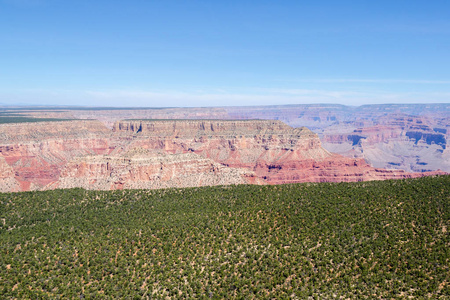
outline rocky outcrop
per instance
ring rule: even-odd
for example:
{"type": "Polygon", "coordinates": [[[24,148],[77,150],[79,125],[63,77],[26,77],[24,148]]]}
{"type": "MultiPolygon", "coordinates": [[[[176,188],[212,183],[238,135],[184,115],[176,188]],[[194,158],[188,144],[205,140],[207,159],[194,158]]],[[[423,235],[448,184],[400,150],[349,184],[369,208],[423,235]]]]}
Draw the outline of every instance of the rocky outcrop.
{"type": "Polygon", "coordinates": [[[256,178],[253,172],[240,169],[226,167],[211,160],[203,158],[193,153],[175,154],[168,154],[160,153],[156,156],[140,155],[136,157],[93,156],[80,158],[70,162],[64,169],[59,180],[45,188],[67,188],[75,186],[90,189],[108,190],[113,189],[148,189],[178,187],[187,187],[254,183],[263,182],[256,178]]]}
{"type": "Polygon", "coordinates": [[[293,161],[289,163],[265,165],[258,165],[256,174],[262,177],[267,183],[274,184],[279,184],[305,182],[348,182],[395,179],[415,178],[418,177],[445,174],[439,171],[434,172],[416,173],[412,173],[401,170],[373,168],[362,159],[351,159],[337,155],[333,155],[333,157],[320,161],[307,160],[301,161],[293,161]]]}
{"type": "Polygon", "coordinates": [[[62,168],[66,163],[74,158],[88,155],[105,154],[111,151],[110,146],[110,132],[104,125],[97,121],[66,121],[62,122],[46,122],[11,124],[6,124],[0,125],[0,135],[2,143],[0,145],[0,155],[5,161],[14,171],[14,178],[20,183],[20,190],[37,190],[41,189],[50,183],[58,180],[62,168]]]}
{"type": "Polygon", "coordinates": [[[423,172],[441,169],[445,171],[450,171],[450,153],[447,148],[447,139],[449,138],[445,124],[442,120],[431,119],[424,117],[417,117],[400,114],[396,114],[383,117],[378,120],[376,125],[354,129],[349,132],[342,129],[340,133],[335,130],[325,130],[322,135],[322,139],[324,147],[333,152],[339,153],[346,156],[359,157],[363,158],[374,167],[381,168],[393,168],[405,170],[413,172],[423,172]]]}
{"type": "Polygon", "coordinates": [[[254,120],[250,121],[233,121],[219,120],[185,121],[171,120],[169,121],[125,121],[117,122],[113,128],[116,138],[123,139],[133,135],[133,141],[129,143],[129,147],[140,147],[148,149],[156,149],[171,153],[193,152],[227,166],[246,167],[254,166],[257,162],[262,160],[270,162],[308,159],[319,160],[332,155],[322,147],[317,135],[306,128],[293,128],[279,121],[254,120]]]}
{"type": "MultiPolygon", "coordinates": [[[[446,103],[437,104],[392,104],[351,106],[328,104],[282,105],[269,106],[188,108],[97,108],[69,109],[61,107],[45,110],[27,110],[26,115],[38,117],[98,119],[111,128],[115,121],[126,119],[239,119],[243,120],[258,119],[280,120],[293,127],[300,127],[305,126],[318,134],[324,148],[331,152],[335,152],[351,158],[364,158],[370,165],[380,168],[394,168],[412,172],[421,172],[442,169],[450,173],[450,153],[447,149],[447,141],[450,135],[450,104],[446,103]]],[[[21,109],[12,113],[25,114],[21,109]]]]}
{"type": "Polygon", "coordinates": [[[325,104],[253,107],[231,107],[226,109],[232,118],[261,118],[282,120],[292,126],[306,126],[318,134],[325,149],[350,157],[364,158],[370,165],[380,168],[394,168],[412,172],[423,172],[442,169],[450,173],[450,153],[447,149],[447,142],[449,138],[450,120],[450,104],[398,104],[366,105],[355,107],[325,104]]]}
{"type": "Polygon", "coordinates": [[[379,180],[393,178],[404,178],[428,175],[433,173],[419,174],[411,174],[397,170],[385,170],[373,168],[361,159],[352,159],[330,153],[322,147],[318,135],[305,128],[293,128],[279,121],[264,121],[260,120],[246,121],[227,121],[223,120],[193,121],[185,121],[169,120],[167,121],[122,121],[115,123],[113,130],[117,137],[133,136],[135,140],[129,145],[150,149],[157,149],[170,153],[179,153],[192,152],[233,168],[242,168],[252,171],[265,182],[273,184],[313,181],[348,181],[379,180]]]}
{"type": "MultiPolygon", "coordinates": [[[[88,189],[105,189],[185,187],[208,185],[251,184],[270,184],[315,181],[355,181],[415,177],[425,174],[412,174],[401,171],[376,169],[371,167],[362,159],[348,158],[329,152],[323,148],[317,134],[304,127],[294,129],[280,121],[260,120],[130,120],[116,122],[111,130],[98,121],[43,122],[30,124],[0,125],[0,134],[4,141],[0,146],[0,170],[4,170],[0,182],[3,191],[34,190],[80,187],[88,189]]],[[[360,132],[354,136],[363,136],[364,132],[360,132]]]]}
{"type": "MultiPolygon", "coordinates": [[[[117,133],[134,134],[140,133],[143,136],[155,136],[159,137],[164,136],[175,137],[180,136],[189,138],[199,136],[242,136],[260,134],[283,134],[293,128],[279,121],[261,120],[125,120],[116,122],[113,127],[113,132],[117,133]]],[[[305,129],[298,131],[303,133],[305,129]]]]}
{"type": "Polygon", "coordinates": [[[8,165],[3,157],[0,157],[0,192],[16,192],[22,190],[19,183],[16,179],[14,175],[14,172],[12,167],[8,165]]]}

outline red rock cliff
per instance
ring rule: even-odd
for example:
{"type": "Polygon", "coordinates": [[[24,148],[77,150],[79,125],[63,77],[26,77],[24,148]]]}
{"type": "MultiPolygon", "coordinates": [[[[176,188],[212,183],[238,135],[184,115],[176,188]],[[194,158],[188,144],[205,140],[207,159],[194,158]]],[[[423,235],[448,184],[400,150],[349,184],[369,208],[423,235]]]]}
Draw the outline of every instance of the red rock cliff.
{"type": "Polygon", "coordinates": [[[0,125],[0,155],[14,171],[14,178],[20,183],[20,190],[32,190],[41,189],[50,183],[58,179],[60,174],[61,168],[69,161],[75,157],[100,154],[107,154],[110,150],[110,132],[104,125],[97,121],[66,121],[62,122],[46,122],[11,124],[4,124],[0,125]]]}
{"type": "Polygon", "coordinates": [[[317,135],[306,128],[293,128],[279,121],[254,120],[250,121],[227,121],[221,120],[183,121],[169,120],[167,121],[124,121],[116,122],[113,129],[117,137],[127,137],[132,136],[133,140],[129,145],[133,147],[140,147],[148,149],[158,149],[170,153],[178,153],[193,152],[227,166],[238,168],[244,168],[255,172],[257,176],[267,183],[281,183],[315,181],[356,181],[414,177],[423,176],[419,174],[412,174],[400,171],[376,169],[371,167],[361,159],[353,159],[330,153],[323,148],[317,135]]]}
{"type": "Polygon", "coordinates": [[[2,191],[31,190],[77,187],[93,189],[148,188],[248,183],[269,184],[314,181],[354,181],[414,177],[423,175],[390,170],[376,169],[371,167],[361,159],[352,159],[328,152],[322,147],[318,136],[306,128],[293,128],[279,121],[250,120],[246,121],[200,120],[178,120],[136,121],[116,121],[112,131],[96,121],[44,122],[40,123],[0,125],[0,170],[4,170],[0,180],[2,191]]]}

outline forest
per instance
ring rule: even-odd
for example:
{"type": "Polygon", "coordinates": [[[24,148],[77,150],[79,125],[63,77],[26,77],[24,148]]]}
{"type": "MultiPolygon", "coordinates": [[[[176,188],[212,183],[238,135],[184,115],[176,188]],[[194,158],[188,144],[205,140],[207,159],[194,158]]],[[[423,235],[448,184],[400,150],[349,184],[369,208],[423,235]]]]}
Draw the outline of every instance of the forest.
{"type": "Polygon", "coordinates": [[[40,122],[61,121],[69,121],[70,119],[48,118],[37,118],[23,114],[15,113],[16,112],[2,111],[0,108],[0,124],[4,124],[23,123],[33,123],[40,122]]]}
{"type": "Polygon", "coordinates": [[[90,191],[75,189],[0,194],[0,295],[2,299],[319,299],[402,299],[409,298],[450,299],[450,237],[450,175],[413,179],[347,183],[311,183],[265,186],[247,185],[151,190],[90,191]]]}

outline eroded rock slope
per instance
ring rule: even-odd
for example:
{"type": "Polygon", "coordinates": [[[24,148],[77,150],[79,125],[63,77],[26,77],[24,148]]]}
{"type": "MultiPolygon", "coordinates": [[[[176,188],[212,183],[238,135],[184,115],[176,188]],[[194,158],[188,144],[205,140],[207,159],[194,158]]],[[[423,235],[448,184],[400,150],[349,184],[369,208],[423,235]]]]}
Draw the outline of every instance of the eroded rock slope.
{"type": "Polygon", "coordinates": [[[89,189],[156,188],[240,184],[270,184],[315,181],[354,181],[417,177],[433,173],[409,173],[399,170],[378,169],[371,167],[361,158],[347,158],[324,149],[317,135],[305,127],[293,128],[280,121],[254,120],[130,120],[116,122],[111,130],[99,121],[75,121],[31,123],[0,125],[0,170],[4,170],[0,179],[1,191],[18,191],[81,187],[89,189]]]}
{"type": "Polygon", "coordinates": [[[117,120],[130,119],[257,119],[279,120],[293,127],[299,127],[306,126],[314,132],[319,134],[323,147],[331,152],[354,158],[362,158],[372,166],[379,168],[400,169],[410,172],[423,172],[435,170],[450,172],[450,151],[447,145],[450,134],[450,104],[446,103],[429,104],[391,104],[352,106],[329,104],[283,105],[267,106],[190,108],[80,108],[55,107],[43,110],[30,107],[26,110],[10,108],[5,110],[10,113],[41,118],[59,118],[96,119],[102,121],[110,129],[117,120]]]}

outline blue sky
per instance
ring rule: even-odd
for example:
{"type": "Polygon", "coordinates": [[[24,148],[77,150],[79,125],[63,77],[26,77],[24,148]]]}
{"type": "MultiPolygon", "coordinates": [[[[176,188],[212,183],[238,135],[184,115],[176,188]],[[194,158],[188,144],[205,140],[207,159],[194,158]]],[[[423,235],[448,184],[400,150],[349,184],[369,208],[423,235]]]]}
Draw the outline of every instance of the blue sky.
{"type": "Polygon", "coordinates": [[[352,105],[379,103],[403,103],[450,102],[450,1],[402,1],[232,1],[174,1],[32,0],[0,0],[0,104],[43,104],[115,106],[200,106],[333,103],[352,105]]]}

